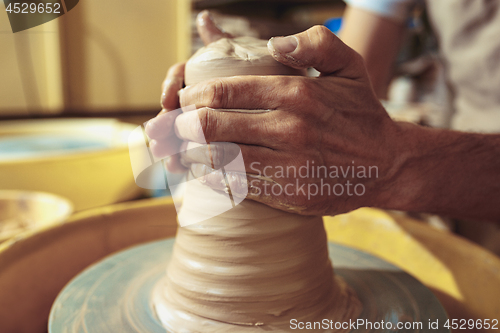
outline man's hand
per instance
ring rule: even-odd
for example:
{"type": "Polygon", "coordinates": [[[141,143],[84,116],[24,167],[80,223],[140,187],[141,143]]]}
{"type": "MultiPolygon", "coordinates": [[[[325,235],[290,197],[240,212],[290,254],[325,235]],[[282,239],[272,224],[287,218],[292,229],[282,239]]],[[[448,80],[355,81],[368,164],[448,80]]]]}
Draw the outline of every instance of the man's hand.
{"type": "Polygon", "coordinates": [[[179,115],[175,121],[175,133],[183,140],[202,143],[210,142],[210,149],[203,153],[197,150],[183,154],[184,165],[191,163],[194,176],[205,176],[205,180],[213,187],[224,189],[225,183],[221,172],[211,173],[212,167],[229,155],[223,142],[237,143],[243,154],[247,176],[225,170],[234,196],[239,194],[237,188],[248,184],[248,197],[276,208],[309,215],[318,215],[342,213],[363,206],[379,205],[384,196],[380,194],[395,174],[403,161],[394,157],[399,149],[401,131],[398,125],[390,119],[373,92],[361,57],[323,26],[317,26],[297,35],[271,39],[268,45],[270,52],[277,61],[295,68],[313,67],[321,73],[320,77],[264,76],[245,76],[216,79],[185,88],[180,93],[181,106],[196,105],[197,110],[179,115]],[[231,112],[224,109],[246,109],[254,112],[231,112]]]}
{"type": "Polygon", "coordinates": [[[249,198],[280,209],[308,215],[338,214],[363,206],[434,213],[454,217],[500,222],[500,206],[497,201],[500,190],[500,135],[486,135],[427,128],[391,120],[373,93],[361,57],[323,27],[314,27],[303,33],[284,38],[274,38],[269,43],[269,49],[276,60],[296,68],[314,67],[321,72],[320,77],[252,76],[223,78],[185,88],[180,94],[181,105],[196,105],[197,111],[183,113],[178,117],[164,118],[168,126],[152,128],[163,137],[173,136],[189,141],[188,147],[195,147],[197,142],[210,142],[209,148],[188,149],[182,156],[183,164],[213,187],[225,189],[226,180],[230,182],[232,195],[238,195],[242,186],[248,186],[249,198]],[[218,169],[238,154],[232,145],[223,142],[237,142],[245,160],[246,176],[227,169],[224,176],[218,169]],[[238,113],[229,109],[246,109],[250,112],[238,113]]]}

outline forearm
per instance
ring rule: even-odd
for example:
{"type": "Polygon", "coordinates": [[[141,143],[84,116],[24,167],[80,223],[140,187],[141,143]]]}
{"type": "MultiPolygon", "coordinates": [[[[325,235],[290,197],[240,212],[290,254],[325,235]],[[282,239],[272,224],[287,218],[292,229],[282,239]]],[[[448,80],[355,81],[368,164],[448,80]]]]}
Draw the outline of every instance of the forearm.
{"type": "Polygon", "coordinates": [[[391,78],[393,66],[404,35],[404,24],[382,17],[370,12],[357,8],[348,6],[344,15],[343,26],[340,34],[340,38],[364,58],[368,73],[373,87],[376,93],[379,98],[386,98],[388,85],[391,78]]]}
{"type": "Polygon", "coordinates": [[[386,192],[391,194],[391,198],[385,198],[386,208],[410,211],[416,211],[434,213],[452,217],[491,221],[500,221],[500,135],[487,135],[426,128],[408,124],[400,124],[402,129],[402,142],[405,147],[401,147],[401,159],[397,170],[391,180],[392,190],[386,192]]]}

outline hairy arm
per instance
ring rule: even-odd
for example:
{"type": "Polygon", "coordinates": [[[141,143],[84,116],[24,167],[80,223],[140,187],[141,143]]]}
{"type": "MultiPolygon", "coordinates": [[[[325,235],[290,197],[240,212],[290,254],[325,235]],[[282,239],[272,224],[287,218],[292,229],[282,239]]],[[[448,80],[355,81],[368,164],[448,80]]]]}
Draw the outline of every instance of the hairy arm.
{"type": "Polygon", "coordinates": [[[380,197],[381,202],[374,204],[384,208],[435,213],[453,217],[500,222],[500,135],[469,133],[421,127],[416,125],[399,123],[404,129],[404,137],[405,149],[399,154],[404,157],[390,184],[391,190],[380,197]]]}

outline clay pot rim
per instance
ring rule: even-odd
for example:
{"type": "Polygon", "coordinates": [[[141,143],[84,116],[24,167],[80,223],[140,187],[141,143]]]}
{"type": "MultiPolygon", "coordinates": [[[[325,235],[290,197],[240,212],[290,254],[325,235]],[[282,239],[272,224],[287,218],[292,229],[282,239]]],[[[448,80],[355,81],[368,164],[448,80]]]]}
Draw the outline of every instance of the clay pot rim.
{"type": "MultiPolygon", "coordinates": [[[[124,122],[114,118],[63,118],[59,119],[16,120],[6,121],[0,125],[0,138],[4,136],[31,134],[48,134],[52,133],[49,129],[56,125],[58,134],[63,134],[72,133],[75,128],[84,133],[93,125],[108,126],[109,128],[121,133],[131,132],[138,126],[136,125],[124,122]],[[71,125],[68,129],[60,128],[67,124],[71,125]]],[[[101,149],[77,151],[69,151],[43,156],[28,156],[20,158],[7,158],[0,161],[0,165],[11,166],[19,165],[59,163],[69,161],[96,159],[109,154],[128,153],[128,143],[126,139],[118,140],[114,139],[111,143],[111,147],[101,149]]]]}
{"type": "Polygon", "coordinates": [[[71,216],[74,211],[74,205],[70,200],[62,196],[48,192],[40,191],[11,190],[7,189],[5,190],[0,190],[0,201],[10,201],[17,202],[23,199],[32,202],[37,202],[39,203],[48,202],[48,204],[56,204],[58,208],[57,212],[47,221],[43,225],[39,225],[37,222],[33,225],[22,231],[18,232],[14,232],[10,235],[0,236],[0,252],[1,254],[3,244],[8,243],[12,240],[17,238],[22,234],[32,234],[48,228],[54,227],[61,224],[71,216]]]}
{"type": "MultiPolygon", "coordinates": [[[[0,274],[3,269],[7,267],[21,255],[25,255],[29,252],[34,251],[44,242],[39,239],[49,241],[54,237],[58,237],[72,229],[86,226],[90,220],[95,220],[96,217],[100,216],[104,217],[113,214],[133,209],[134,210],[152,206],[156,206],[159,202],[164,201],[164,205],[170,206],[171,209],[175,209],[174,200],[170,197],[163,197],[159,198],[154,198],[125,202],[93,208],[77,212],[68,217],[60,223],[27,230],[22,232],[0,244],[0,274]]],[[[102,221],[93,221],[93,223],[102,223],[102,221]]],[[[173,227],[177,228],[177,222],[173,227]]]]}

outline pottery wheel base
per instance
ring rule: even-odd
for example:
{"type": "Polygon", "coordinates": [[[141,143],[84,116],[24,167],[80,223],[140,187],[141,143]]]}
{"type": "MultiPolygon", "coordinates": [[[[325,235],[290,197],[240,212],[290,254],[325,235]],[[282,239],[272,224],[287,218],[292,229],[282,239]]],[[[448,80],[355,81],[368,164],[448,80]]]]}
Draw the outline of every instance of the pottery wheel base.
{"type": "MultiPolygon", "coordinates": [[[[88,268],[75,278],[61,291],[52,308],[49,320],[49,333],[69,332],[74,333],[86,332],[113,333],[163,333],[167,332],[156,316],[152,300],[153,290],[165,273],[166,266],[172,253],[174,238],[137,246],[108,257],[88,268]]],[[[341,277],[354,289],[363,305],[363,311],[359,317],[365,322],[351,332],[448,332],[441,324],[439,329],[429,329],[428,321],[444,323],[447,318],[446,313],[433,293],[415,279],[389,263],[360,251],[329,242],[329,250],[336,274],[341,277]],[[396,329],[398,323],[408,323],[404,329],[396,329]],[[384,327],[379,326],[383,321],[384,327]],[[393,329],[388,329],[389,324],[393,329]]],[[[270,332],[263,327],[251,327],[256,332],[270,332]]],[[[291,323],[290,331],[306,331],[298,328],[292,329],[296,323],[291,323]]],[[[317,330],[317,332],[329,332],[329,330],[317,330]]]]}

